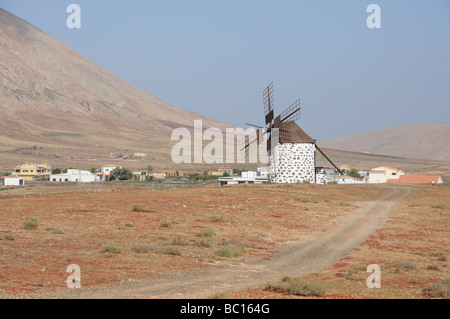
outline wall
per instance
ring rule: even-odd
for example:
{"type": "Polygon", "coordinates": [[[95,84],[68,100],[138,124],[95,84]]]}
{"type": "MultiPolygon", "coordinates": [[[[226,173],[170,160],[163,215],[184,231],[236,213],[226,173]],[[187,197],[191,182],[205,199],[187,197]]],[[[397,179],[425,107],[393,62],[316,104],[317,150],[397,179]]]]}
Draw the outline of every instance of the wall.
{"type": "Polygon", "coordinates": [[[296,183],[306,181],[313,183],[315,183],[315,144],[309,143],[301,143],[291,144],[287,143],[285,144],[280,144],[275,147],[274,153],[270,155],[271,179],[271,183],[296,183]]]}

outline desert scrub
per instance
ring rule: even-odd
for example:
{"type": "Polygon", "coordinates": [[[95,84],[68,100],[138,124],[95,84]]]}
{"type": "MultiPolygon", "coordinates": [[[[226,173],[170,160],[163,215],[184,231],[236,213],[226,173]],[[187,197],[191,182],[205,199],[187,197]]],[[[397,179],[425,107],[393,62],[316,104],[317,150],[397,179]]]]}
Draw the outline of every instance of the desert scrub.
{"type": "Polygon", "coordinates": [[[137,245],[139,246],[135,246],[131,249],[136,253],[140,253],[142,254],[144,253],[148,253],[153,251],[152,247],[145,245],[137,245]]]}
{"type": "Polygon", "coordinates": [[[356,281],[365,279],[365,276],[361,274],[358,274],[360,270],[360,268],[356,267],[348,269],[344,272],[344,274],[345,278],[349,280],[356,280],[356,281]]]}
{"type": "Polygon", "coordinates": [[[144,211],[145,209],[144,207],[138,204],[137,204],[133,206],[132,209],[133,211],[140,212],[144,211]]]}
{"type": "Polygon", "coordinates": [[[221,293],[217,293],[208,298],[209,299],[213,299],[217,300],[224,299],[231,299],[229,295],[229,294],[223,292],[221,293]]]}
{"type": "Polygon", "coordinates": [[[46,231],[50,232],[54,234],[63,234],[63,231],[60,230],[53,227],[48,227],[47,226],[46,231]]]}
{"type": "Polygon", "coordinates": [[[212,247],[213,243],[211,240],[202,240],[198,241],[195,241],[194,244],[195,245],[199,247],[203,247],[208,248],[212,247]]]}
{"type": "Polygon", "coordinates": [[[243,251],[242,247],[236,246],[227,246],[217,249],[214,253],[217,255],[221,257],[231,258],[240,256],[241,255],[243,251]]]}
{"type": "Polygon", "coordinates": [[[215,231],[211,229],[204,229],[202,230],[195,235],[198,237],[211,237],[215,236],[215,231]]]}
{"type": "Polygon", "coordinates": [[[294,200],[300,202],[304,203],[308,203],[311,201],[309,199],[305,199],[297,198],[294,200]]]}
{"type": "Polygon", "coordinates": [[[351,204],[346,202],[340,202],[339,205],[342,206],[351,206],[351,204]]]}
{"type": "Polygon", "coordinates": [[[15,237],[12,235],[8,234],[4,236],[4,239],[8,241],[15,241],[15,237]]]}
{"type": "Polygon", "coordinates": [[[169,228],[172,224],[172,223],[167,221],[163,221],[160,223],[160,227],[165,228],[169,228]]]}
{"type": "Polygon", "coordinates": [[[433,265],[428,265],[426,269],[428,270],[432,270],[439,271],[441,270],[440,266],[436,264],[431,264],[433,265]]]}
{"type": "Polygon", "coordinates": [[[417,270],[417,265],[408,261],[400,261],[391,265],[395,270],[396,273],[398,273],[402,272],[406,270],[417,270]]]}
{"type": "Polygon", "coordinates": [[[429,297],[434,298],[439,298],[450,299],[450,279],[445,279],[424,289],[423,290],[429,297]]]}
{"type": "Polygon", "coordinates": [[[223,222],[224,220],[223,216],[212,216],[208,219],[211,221],[216,222],[223,222]]]}
{"type": "Polygon", "coordinates": [[[309,282],[304,281],[298,278],[284,277],[281,282],[273,283],[267,283],[263,290],[287,292],[294,295],[307,296],[323,296],[326,294],[326,290],[325,286],[319,283],[309,282]]]}
{"type": "Polygon", "coordinates": [[[175,256],[181,255],[181,251],[179,249],[172,247],[167,247],[162,250],[162,253],[170,255],[177,255],[175,256]]]}
{"type": "Polygon", "coordinates": [[[172,245],[179,246],[186,246],[190,244],[180,236],[175,237],[173,240],[172,240],[170,244],[172,245]]]}
{"type": "Polygon", "coordinates": [[[135,226],[135,225],[131,223],[127,223],[126,222],[125,227],[132,228],[136,227],[135,226]]]}
{"type": "Polygon", "coordinates": [[[29,217],[25,220],[24,225],[24,229],[29,230],[36,230],[38,228],[39,224],[38,219],[30,217],[29,217]]]}
{"type": "Polygon", "coordinates": [[[100,253],[120,254],[122,253],[121,249],[119,247],[112,245],[106,245],[108,246],[104,246],[100,251],[100,253]]]}

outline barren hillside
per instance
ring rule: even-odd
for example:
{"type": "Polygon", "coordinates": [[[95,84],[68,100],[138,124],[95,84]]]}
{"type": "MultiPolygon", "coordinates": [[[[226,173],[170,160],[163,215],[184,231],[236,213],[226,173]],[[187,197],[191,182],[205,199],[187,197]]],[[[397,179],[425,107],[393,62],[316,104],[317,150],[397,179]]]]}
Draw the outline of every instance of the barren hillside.
{"type": "Polygon", "coordinates": [[[166,163],[170,164],[171,132],[176,127],[192,127],[194,119],[202,119],[205,127],[215,127],[224,128],[223,124],[194,113],[177,108],[130,85],[30,24],[0,8],[0,167],[11,166],[23,161],[42,161],[58,163],[70,163],[79,158],[90,158],[96,163],[103,163],[119,154],[135,152],[146,152],[156,166],[166,163]]]}
{"type": "Polygon", "coordinates": [[[341,150],[364,153],[392,156],[435,160],[450,161],[450,124],[410,124],[383,129],[363,134],[348,137],[344,137],[330,140],[319,143],[320,146],[341,150]]]}

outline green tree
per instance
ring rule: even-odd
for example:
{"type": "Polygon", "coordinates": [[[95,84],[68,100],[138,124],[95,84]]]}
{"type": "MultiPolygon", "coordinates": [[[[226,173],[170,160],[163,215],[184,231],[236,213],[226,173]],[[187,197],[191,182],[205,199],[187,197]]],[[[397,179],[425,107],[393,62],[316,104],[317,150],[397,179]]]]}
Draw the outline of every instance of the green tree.
{"type": "Polygon", "coordinates": [[[59,168],[54,168],[51,170],[53,175],[54,173],[56,175],[57,174],[61,174],[61,169],[59,168]]]}
{"type": "Polygon", "coordinates": [[[117,168],[110,172],[110,180],[117,181],[129,180],[133,179],[134,176],[132,172],[129,170],[125,168],[117,168]]]}
{"type": "Polygon", "coordinates": [[[360,179],[362,178],[360,174],[358,173],[357,169],[353,168],[352,168],[348,174],[348,176],[354,177],[355,178],[360,179]]]}
{"type": "Polygon", "coordinates": [[[153,171],[153,167],[150,165],[148,165],[147,169],[149,174],[153,171]]]}

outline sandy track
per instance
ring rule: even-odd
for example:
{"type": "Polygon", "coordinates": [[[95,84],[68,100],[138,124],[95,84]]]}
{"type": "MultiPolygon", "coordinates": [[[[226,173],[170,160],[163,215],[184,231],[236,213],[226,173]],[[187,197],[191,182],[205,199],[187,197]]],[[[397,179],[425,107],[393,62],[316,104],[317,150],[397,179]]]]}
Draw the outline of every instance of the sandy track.
{"type": "Polygon", "coordinates": [[[229,264],[221,268],[216,267],[207,269],[179,272],[164,274],[148,280],[130,281],[119,284],[109,285],[86,289],[66,290],[54,293],[39,293],[26,296],[30,298],[98,298],[102,299],[139,298],[165,298],[169,299],[184,298],[206,298],[216,293],[228,292],[260,286],[270,281],[280,280],[284,275],[298,276],[318,271],[347,255],[350,250],[356,247],[370,237],[383,223],[397,203],[413,193],[413,189],[402,187],[392,187],[389,194],[371,202],[364,208],[352,214],[342,223],[323,233],[317,238],[306,243],[293,243],[280,247],[280,251],[269,260],[229,264]]]}

